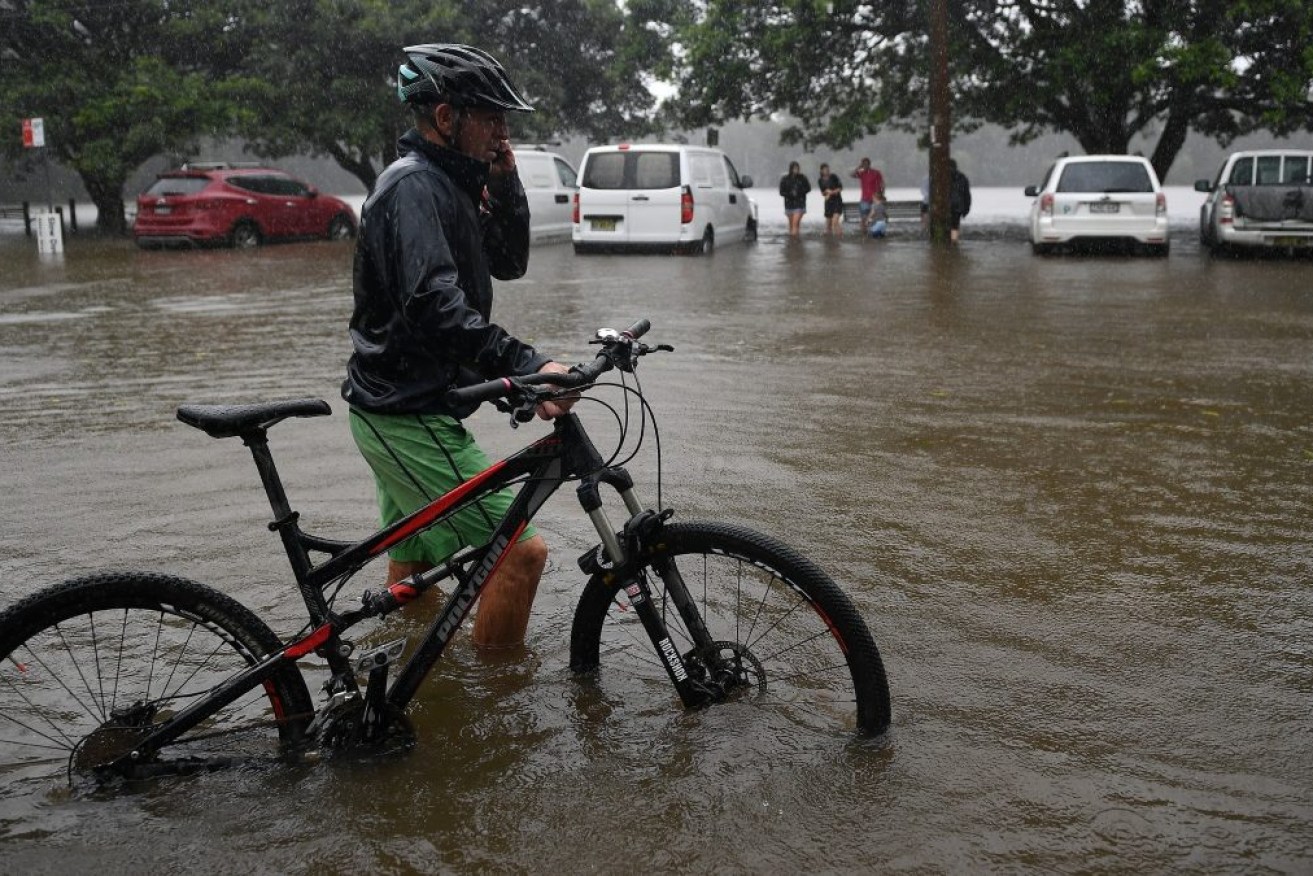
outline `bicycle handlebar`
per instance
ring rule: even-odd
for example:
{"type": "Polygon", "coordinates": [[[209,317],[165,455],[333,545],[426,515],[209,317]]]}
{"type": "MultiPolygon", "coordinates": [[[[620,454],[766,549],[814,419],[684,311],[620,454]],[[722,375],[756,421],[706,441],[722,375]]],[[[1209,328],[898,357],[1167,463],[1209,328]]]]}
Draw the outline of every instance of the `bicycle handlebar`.
{"type": "Polygon", "coordinates": [[[449,390],[446,394],[447,404],[456,407],[492,400],[512,395],[528,386],[548,383],[566,390],[591,384],[602,374],[617,366],[614,358],[616,347],[631,348],[632,343],[645,334],[652,327],[648,319],[640,319],[626,330],[599,329],[593,342],[603,346],[591,363],[573,365],[568,372],[541,372],[513,377],[506,377],[449,390]]]}

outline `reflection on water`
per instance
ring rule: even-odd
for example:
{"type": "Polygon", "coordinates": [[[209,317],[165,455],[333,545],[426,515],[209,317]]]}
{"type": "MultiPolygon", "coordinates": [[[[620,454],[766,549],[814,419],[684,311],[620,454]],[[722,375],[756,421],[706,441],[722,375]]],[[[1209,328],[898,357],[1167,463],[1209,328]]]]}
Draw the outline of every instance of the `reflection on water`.
{"type": "MultiPolygon", "coordinates": [[[[686,517],[730,518],[774,533],[815,557],[854,594],[886,656],[895,706],[894,731],[876,744],[826,738],[783,747],[733,709],[684,715],[660,703],[636,712],[569,678],[568,625],[581,580],[573,561],[592,541],[567,491],[548,505],[540,525],[554,549],[523,659],[486,664],[461,647],[423,690],[414,714],[421,745],[403,759],[201,777],[92,801],[54,798],[37,812],[0,809],[0,854],[17,870],[128,869],[145,854],[159,867],[207,872],[219,836],[234,867],[266,872],[492,870],[790,870],[1307,872],[1313,866],[1312,581],[1313,307],[1306,260],[1211,261],[1179,238],[1169,259],[1086,256],[1035,259],[1014,230],[984,231],[953,252],[929,251],[910,231],[882,241],[783,238],[773,220],[755,247],[721,247],[711,258],[575,257],[567,245],[535,249],[528,277],[498,286],[498,318],[552,355],[583,360],[590,330],[647,316],[675,354],[647,359],[639,375],[661,418],[663,497],[686,517]]],[[[331,400],[339,416],[279,425],[272,440],[293,501],[312,531],[359,535],[373,526],[373,490],[348,438],[337,392],[347,348],[350,246],[317,242],[242,252],[136,252],[130,244],[72,241],[62,265],[44,264],[5,237],[0,292],[0,437],[7,447],[0,538],[0,600],[92,567],[157,568],[205,581],[239,597],[288,634],[299,622],[246,450],[175,423],[176,404],[314,395],[331,400]]],[[[512,433],[501,414],[481,410],[473,425],[492,451],[507,452],[542,427],[512,433]]],[[[658,472],[647,453],[630,466],[645,486],[658,472]]]]}

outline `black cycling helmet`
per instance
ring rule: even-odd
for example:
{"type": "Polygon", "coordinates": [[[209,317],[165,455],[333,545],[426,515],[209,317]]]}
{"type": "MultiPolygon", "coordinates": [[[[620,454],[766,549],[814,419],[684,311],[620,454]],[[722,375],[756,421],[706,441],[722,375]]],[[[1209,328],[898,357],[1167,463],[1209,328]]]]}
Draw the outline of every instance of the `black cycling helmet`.
{"type": "Polygon", "coordinates": [[[423,44],[403,48],[408,60],[399,66],[397,89],[399,99],[404,102],[421,104],[444,102],[459,108],[482,107],[514,112],[533,112],[534,108],[527,103],[510,81],[502,65],[489,54],[477,48],[459,44],[423,44]]]}

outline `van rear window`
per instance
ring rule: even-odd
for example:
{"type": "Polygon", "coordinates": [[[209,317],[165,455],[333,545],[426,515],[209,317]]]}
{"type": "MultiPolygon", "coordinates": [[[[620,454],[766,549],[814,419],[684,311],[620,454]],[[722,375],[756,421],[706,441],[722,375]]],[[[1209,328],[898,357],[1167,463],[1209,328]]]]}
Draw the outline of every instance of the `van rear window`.
{"type": "Polygon", "coordinates": [[[589,157],[581,185],[586,188],[618,190],[629,189],[662,189],[679,187],[679,154],[674,152],[627,151],[596,153],[589,157]]]}

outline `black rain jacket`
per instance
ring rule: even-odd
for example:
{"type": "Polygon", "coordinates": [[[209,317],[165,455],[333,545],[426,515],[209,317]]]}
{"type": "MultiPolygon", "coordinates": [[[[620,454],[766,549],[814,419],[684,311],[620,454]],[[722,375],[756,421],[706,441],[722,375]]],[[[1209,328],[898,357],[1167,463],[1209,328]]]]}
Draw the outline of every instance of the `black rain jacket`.
{"type": "Polygon", "coordinates": [[[341,394],[349,404],[370,412],[469,415],[474,409],[452,410],[443,399],[448,388],[494,378],[535,372],[549,360],[490,321],[493,294],[491,277],[509,281],[526,273],[529,250],[529,212],[527,199],[517,175],[490,177],[488,164],[430,143],[413,128],[398,141],[400,158],[383,171],[362,209],[353,270],[354,311],[349,328],[353,348],[341,394]]]}

